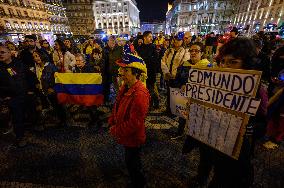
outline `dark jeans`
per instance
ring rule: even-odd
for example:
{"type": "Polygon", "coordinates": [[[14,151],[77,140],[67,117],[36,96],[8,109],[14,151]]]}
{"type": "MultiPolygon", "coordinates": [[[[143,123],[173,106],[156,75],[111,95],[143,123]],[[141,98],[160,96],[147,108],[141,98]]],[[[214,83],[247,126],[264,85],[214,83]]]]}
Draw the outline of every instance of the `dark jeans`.
{"type": "Polygon", "coordinates": [[[25,115],[26,122],[31,124],[31,127],[33,127],[37,125],[39,118],[39,114],[37,110],[36,111],[37,101],[37,97],[33,94],[28,94],[27,96],[26,94],[25,101],[25,107],[26,117],[25,115]]]}
{"type": "Polygon", "coordinates": [[[64,105],[59,104],[57,98],[56,94],[50,94],[52,95],[48,95],[48,99],[53,107],[57,116],[60,121],[60,123],[66,124],[67,117],[66,115],[66,111],[64,107],[62,106],[64,105]]]}
{"type": "Polygon", "coordinates": [[[215,158],[214,159],[215,153],[216,152],[204,144],[200,144],[199,150],[200,152],[200,162],[198,167],[198,171],[197,180],[200,185],[205,185],[209,176],[210,172],[213,167],[215,158]]]}
{"type": "Polygon", "coordinates": [[[208,146],[195,139],[190,136],[187,136],[184,144],[182,153],[185,154],[191,152],[194,148],[198,147],[200,152],[200,162],[198,168],[198,173],[195,179],[200,185],[204,185],[209,177],[209,173],[214,165],[214,175],[209,185],[210,188],[248,188],[252,185],[254,176],[253,171],[253,166],[251,162],[251,158],[252,154],[251,149],[251,144],[248,138],[245,136],[238,161],[208,146]]]}
{"type": "Polygon", "coordinates": [[[209,176],[209,174],[214,164],[214,161],[215,151],[199,141],[190,136],[187,136],[183,146],[182,153],[185,154],[186,154],[192,151],[193,149],[198,148],[199,148],[200,156],[200,163],[199,163],[197,176],[195,178],[199,185],[205,185],[209,176]]]}
{"type": "Polygon", "coordinates": [[[143,188],[146,183],[145,177],[144,176],[142,172],[142,168],[140,155],[141,149],[140,147],[126,147],[125,145],[125,161],[129,175],[131,180],[131,184],[133,188],[143,188]]]}
{"type": "Polygon", "coordinates": [[[5,100],[0,97],[0,109],[1,107],[0,112],[0,129],[4,129],[3,130],[10,128],[9,121],[10,123],[11,117],[11,109],[9,107],[9,102],[10,102],[9,100],[5,100]]]}
{"type": "Polygon", "coordinates": [[[17,139],[20,139],[24,137],[24,133],[25,129],[24,125],[25,113],[25,97],[23,96],[19,96],[15,97],[10,100],[10,104],[9,104],[11,112],[12,120],[12,122],[16,136],[17,139]]]}
{"type": "Polygon", "coordinates": [[[149,81],[147,79],[146,83],[147,89],[148,89],[151,96],[150,106],[152,107],[155,106],[153,107],[158,107],[159,105],[159,99],[157,95],[154,91],[155,86],[155,82],[151,81],[153,80],[149,81]]]}
{"type": "Polygon", "coordinates": [[[178,135],[182,135],[184,133],[184,129],[186,124],[186,119],[179,117],[178,123],[179,121],[178,127],[177,135],[178,133],[178,135]]]}
{"type": "Polygon", "coordinates": [[[97,127],[94,129],[98,130],[101,129],[103,124],[102,122],[102,118],[101,118],[104,114],[102,112],[98,111],[98,107],[96,106],[90,106],[86,108],[88,109],[87,110],[89,114],[91,119],[90,118],[89,126],[93,126],[97,127]]]}
{"type": "Polygon", "coordinates": [[[160,82],[160,88],[165,88],[165,81],[163,75],[163,73],[161,73],[160,82]]]}
{"type": "Polygon", "coordinates": [[[237,188],[248,188],[252,186],[254,175],[253,170],[253,166],[251,162],[251,158],[252,154],[251,149],[251,144],[248,139],[245,135],[239,158],[238,160],[233,159],[219,152],[217,153],[215,163],[215,172],[212,180],[209,186],[211,188],[220,188],[218,187],[224,188],[228,187],[237,188]]]}
{"type": "Polygon", "coordinates": [[[103,88],[104,99],[105,103],[108,102],[109,102],[110,88],[111,82],[108,82],[104,83],[104,90],[103,88]]]}

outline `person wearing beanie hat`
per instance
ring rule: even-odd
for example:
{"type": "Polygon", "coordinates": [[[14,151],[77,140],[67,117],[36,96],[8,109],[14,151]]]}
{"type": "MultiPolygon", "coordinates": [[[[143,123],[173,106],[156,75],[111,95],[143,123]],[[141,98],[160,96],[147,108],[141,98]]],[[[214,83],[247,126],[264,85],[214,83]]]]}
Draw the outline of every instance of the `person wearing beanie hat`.
{"type": "MultiPolygon", "coordinates": [[[[127,44],[124,46],[123,53],[123,57],[122,59],[117,61],[116,63],[121,67],[128,67],[135,68],[141,70],[144,77],[144,79],[140,81],[144,82],[146,81],[145,76],[147,77],[147,68],[145,63],[142,58],[137,55],[135,55],[134,46],[129,44],[127,44]]],[[[141,79],[143,78],[138,78],[141,79]]]]}
{"type": "Polygon", "coordinates": [[[116,139],[118,143],[124,146],[125,154],[125,161],[127,169],[128,170],[131,182],[131,187],[142,188],[146,183],[143,173],[141,171],[141,161],[140,157],[141,147],[145,142],[146,138],[145,129],[145,119],[147,115],[149,107],[150,96],[149,92],[143,83],[140,81],[141,75],[147,73],[146,65],[142,58],[133,54],[132,48],[129,44],[124,47],[124,54],[122,60],[116,62],[121,67],[120,76],[123,79],[124,83],[121,87],[108,122],[110,127],[110,134],[116,139]]]}

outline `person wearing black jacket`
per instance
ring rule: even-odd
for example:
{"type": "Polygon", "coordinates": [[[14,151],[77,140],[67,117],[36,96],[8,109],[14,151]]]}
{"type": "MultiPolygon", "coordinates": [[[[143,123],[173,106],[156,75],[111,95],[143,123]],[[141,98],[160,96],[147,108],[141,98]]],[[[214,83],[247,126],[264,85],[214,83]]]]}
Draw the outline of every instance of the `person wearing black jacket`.
{"type": "Polygon", "coordinates": [[[123,47],[117,45],[114,36],[110,36],[108,39],[106,47],[103,50],[104,57],[103,58],[105,61],[105,65],[103,73],[104,77],[103,76],[104,90],[105,102],[107,103],[111,103],[111,105],[114,101],[114,100],[111,96],[112,93],[110,92],[111,88],[111,86],[113,83],[115,95],[117,93],[119,89],[118,82],[118,71],[119,67],[116,63],[116,61],[122,58],[123,52],[123,47]]]}
{"type": "Polygon", "coordinates": [[[142,57],[142,58],[146,64],[147,68],[147,74],[148,78],[146,84],[151,96],[151,100],[150,105],[151,107],[158,108],[159,106],[159,100],[157,94],[156,95],[154,91],[156,80],[156,75],[159,64],[160,66],[159,60],[159,56],[156,50],[156,48],[154,44],[152,44],[153,38],[151,31],[145,31],[143,34],[143,38],[144,42],[141,46],[136,49],[136,50],[140,57],[142,57]]]}
{"type": "Polygon", "coordinates": [[[86,64],[86,60],[83,54],[79,53],[75,54],[76,63],[74,68],[73,69],[73,73],[94,73],[95,71],[94,67],[87,63],[86,64]]]}
{"type": "Polygon", "coordinates": [[[0,89],[1,97],[8,98],[10,99],[9,106],[11,111],[12,117],[12,122],[16,136],[17,146],[21,147],[25,146],[27,143],[24,137],[24,133],[25,129],[24,125],[25,107],[26,96],[34,93],[36,89],[35,84],[36,86],[36,78],[23,63],[16,59],[12,59],[11,53],[9,49],[5,46],[0,46],[0,68],[1,66],[0,73],[0,89]]]}
{"type": "MultiPolygon", "coordinates": [[[[10,118],[10,110],[7,111],[7,108],[12,95],[13,97],[17,92],[15,85],[12,78],[9,73],[7,69],[4,68],[4,66],[0,66],[0,108],[1,106],[0,113],[0,128],[3,134],[7,134],[11,128],[10,128],[9,124],[10,118]]],[[[1,54],[3,53],[1,49],[0,50],[0,57],[2,56],[1,54]]]]}
{"type": "Polygon", "coordinates": [[[33,56],[33,52],[37,50],[42,51],[40,52],[47,54],[49,58],[49,62],[51,59],[51,57],[45,49],[40,47],[40,44],[38,48],[36,45],[37,39],[35,35],[26,35],[25,38],[26,48],[21,51],[19,55],[19,59],[21,59],[21,60],[28,68],[33,69],[34,69],[35,65],[34,66],[33,56]]]}
{"type": "Polygon", "coordinates": [[[30,128],[34,128],[37,127],[38,122],[39,118],[39,114],[36,109],[37,103],[37,98],[39,90],[35,86],[39,84],[39,82],[36,76],[36,70],[35,63],[33,58],[33,54],[35,51],[39,51],[42,53],[46,54],[46,55],[49,59],[51,58],[47,51],[43,48],[42,49],[38,41],[36,35],[26,35],[25,38],[25,42],[26,46],[25,47],[20,53],[18,57],[18,61],[19,59],[22,65],[23,64],[25,71],[25,75],[28,83],[30,87],[28,90],[29,91],[25,96],[25,111],[26,113],[25,118],[26,122],[24,122],[29,124],[30,128]]]}

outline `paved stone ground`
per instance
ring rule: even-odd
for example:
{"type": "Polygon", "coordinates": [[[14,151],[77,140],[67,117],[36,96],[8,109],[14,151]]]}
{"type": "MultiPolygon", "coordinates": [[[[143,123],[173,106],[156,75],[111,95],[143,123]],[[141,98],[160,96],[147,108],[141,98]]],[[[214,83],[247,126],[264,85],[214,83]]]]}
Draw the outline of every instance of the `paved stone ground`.
{"type": "MultiPolygon", "coordinates": [[[[119,188],[125,187],[128,181],[128,177],[123,158],[123,148],[117,144],[109,135],[105,126],[97,132],[96,127],[88,127],[84,123],[85,114],[78,117],[73,116],[68,127],[55,127],[49,126],[44,132],[33,132],[29,135],[29,146],[19,149],[12,145],[13,139],[12,135],[0,136],[0,187],[19,188],[55,188],[70,187],[103,188],[119,188]]],[[[186,188],[191,180],[196,174],[197,168],[199,161],[199,154],[196,149],[184,157],[181,153],[181,148],[183,143],[183,139],[173,141],[169,139],[172,133],[176,131],[177,119],[171,119],[165,116],[160,113],[163,109],[151,112],[146,121],[147,129],[147,141],[142,151],[143,167],[148,182],[147,186],[150,188],[186,188]]],[[[253,162],[255,163],[255,180],[254,187],[265,188],[279,188],[284,187],[284,149],[283,145],[277,150],[271,152],[265,150],[258,144],[255,152],[256,156],[253,162]]],[[[107,108],[103,109],[107,113],[107,108]]]]}

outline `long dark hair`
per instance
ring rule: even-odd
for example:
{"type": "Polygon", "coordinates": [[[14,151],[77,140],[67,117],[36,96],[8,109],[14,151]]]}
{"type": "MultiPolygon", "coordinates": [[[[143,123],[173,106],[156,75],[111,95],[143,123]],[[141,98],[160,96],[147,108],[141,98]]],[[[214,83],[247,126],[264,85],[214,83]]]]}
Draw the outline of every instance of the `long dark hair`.
{"type": "Polygon", "coordinates": [[[50,61],[50,59],[48,55],[42,51],[41,50],[37,50],[33,52],[36,53],[39,55],[39,56],[43,64],[44,64],[50,61]]]}
{"type": "Polygon", "coordinates": [[[100,49],[96,48],[95,47],[92,51],[92,53],[90,57],[91,62],[94,62],[95,61],[93,55],[94,57],[95,52],[97,54],[102,54],[102,59],[103,57],[103,53],[100,49]]]}
{"type": "Polygon", "coordinates": [[[60,51],[61,49],[63,56],[67,51],[66,46],[64,44],[62,40],[58,39],[57,39],[53,42],[57,42],[60,47],[60,51]]]}

